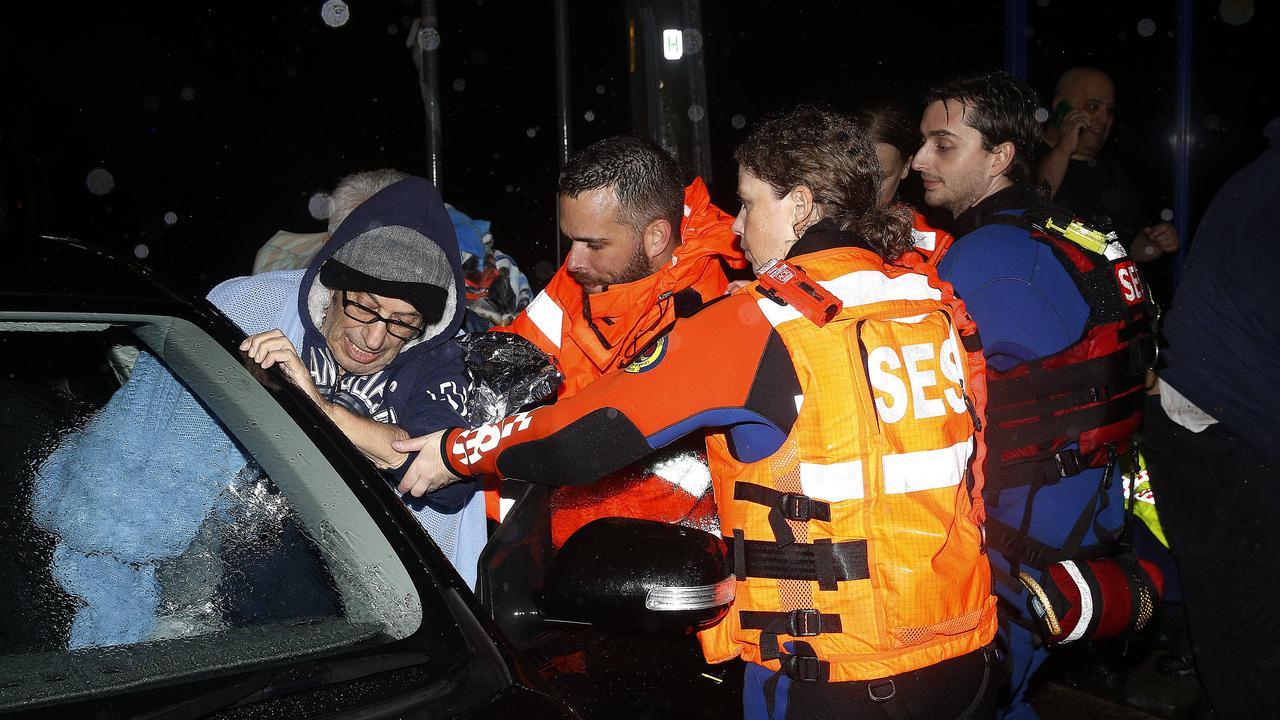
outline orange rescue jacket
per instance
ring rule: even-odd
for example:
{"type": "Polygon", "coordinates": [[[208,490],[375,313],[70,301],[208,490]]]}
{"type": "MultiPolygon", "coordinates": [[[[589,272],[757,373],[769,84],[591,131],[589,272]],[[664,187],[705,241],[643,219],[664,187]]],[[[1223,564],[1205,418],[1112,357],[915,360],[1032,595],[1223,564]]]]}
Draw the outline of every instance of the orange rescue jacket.
{"type": "Polygon", "coordinates": [[[694,289],[705,303],[723,294],[728,282],[722,264],[744,269],[747,264],[732,228],[733,217],[713,206],[703,180],[697,178],[686,189],[680,243],[668,264],[656,273],[632,283],[614,285],[590,297],[591,313],[597,327],[594,331],[584,315],[582,289],[562,264],[546,287],[510,325],[496,330],[518,333],[554,358],[566,378],[557,397],[570,396],[604,373],[625,366],[649,341],[668,328],[675,318],[674,294],[683,290],[694,289]],[[597,329],[608,344],[601,344],[597,329]]]}
{"type": "Polygon", "coordinates": [[[724,433],[709,435],[707,443],[721,526],[738,580],[736,602],[724,621],[699,634],[708,662],[720,662],[736,656],[807,680],[837,681],[876,679],[918,669],[983,648],[996,632],[995,601],[981,538],[981,437],[973,421],[983,410],[971,387],[982,380],[981,350],[966,346],[973,324],[950,289],[927,264],[916,271],[884,264],[869,250],[842,248],[798,256],[791,261],[843,301],[843,310],[822,328],[790,307],[763,297],[756,303],[784,341],[801,383],[798,419],[778,452],[755,463],[736,461],[724,433]]]}

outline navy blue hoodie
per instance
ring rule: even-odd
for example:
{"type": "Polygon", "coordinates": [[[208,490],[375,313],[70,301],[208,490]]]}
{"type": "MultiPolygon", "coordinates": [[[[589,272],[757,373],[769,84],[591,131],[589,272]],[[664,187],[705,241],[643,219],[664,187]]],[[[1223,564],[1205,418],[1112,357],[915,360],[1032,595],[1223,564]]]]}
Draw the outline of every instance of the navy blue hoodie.
{"type": "MultiPolygon", "coordinates": [[[[448,427],[466,426],[461,414],[465,408],[467,385],[462,349],[453,340],[462,323],[465,310],[465,294],[460,255],[453,227],[437,189],[425,180],[412,176],[389,186],[358,206],[337,229],[309,266],[298,291],[298,309],[305,332],[300,353],[323,397],[358,414],[401,427],[415,437],[448,427]],[[320,267],[341,246],[368,231],[387,226],[403,226],[422,234],[441,248],[449,260],[454,280],[440,321],[428,327],[422,337],[407,343],[388,365],[371,375],[354,375],[339,368],[320,329],[332,294],[318,279],[320,267]]],[[[411,507],[425,503],[440,512],[457,512],[476,489],[471,482],[452,484],[421,499],[405,496],[411,507]]],[[[416,456],[411,455],[398,469],[388,471],[398,483],[416,456]]]]}

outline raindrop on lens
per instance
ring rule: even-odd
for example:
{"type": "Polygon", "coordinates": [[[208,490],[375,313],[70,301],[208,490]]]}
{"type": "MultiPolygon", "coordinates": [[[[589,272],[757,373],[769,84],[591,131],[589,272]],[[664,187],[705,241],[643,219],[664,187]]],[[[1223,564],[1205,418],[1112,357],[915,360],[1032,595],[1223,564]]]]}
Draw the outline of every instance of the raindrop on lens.
{"type": "Polygon", "coordinates": [[[163,219],[165,224],[169,226],[175,225],[178,220],[178,217],[176,213],[172,211],[164,213],[163,219]]]}
{"type": "Polygon", "coordinates": [[[418,44],[421,49],[428,52],[437,50],[441,43],[441,37],[439,31],[434,28],[422,28],[418,34],[418,44]]]}
{"type": "Polygon", "coordinates": [[[1045,108],[1041,107],[1036,109],[1034,116],[1037,123],[1045,123],[1049,118],[1049,111],[1045,108]]]}
{"type": "Polygon", "coordinates": [[[605,94],[606,90],[604,85],[601,84],[596,86],[595,90],[596,94],[601,95],[605,94]]]}
{"type": "Polygon", "coordinates": [[[588,122],[594,121],[595,117],[595,112],[589,110],[584,113],[584,119],[588,122]]]}
{"type": "Polygon", "coordinates": [[[148,246],[140,243],[133,248],[133,252],[136,258],[140,259],[144,259],[149,256],[150,250],[148,246]]]}
{"type": "Polygon", "coordinates": [[[1219,9],[1219,13],[1224,23],[1235,26],[1242,25],[1250,21],[1254,13],[1254,0],[1222,0],[1219,9]]]}
{"type": "Polygon", "coordinates": [[[731,119],[731,124],[734,129],[742,130],[746,124],[746,120],[744,116],[740,114],[734,114],[731,119]]]}
{"type": "Polygon", "coordinates": [[[463,78],[458,78],[453,81],[452,86],[453,90],[460,92],[464,91],[466,87],[466,82],[463,78]]]}
{"type": "Polygon", "coordinates": [[[1172,210],[1167,208],[1161,210],[1160,215],[1161,220],[1167,222],[1173,221],[1174,214],[1172,210]]]}
{"type": "Polygon", "coordinates": [[[1137,31],[1140,36],[1145,37],[1150,37],[1156,32],[1156,23],[1151,18],[1144,18],[1137,24],[1137,31]]]}
{"type": "Polygon", "coordinates": [[[526,130],[526,136],[530,138],[534,138],[537,134],[538,130],[536,127],[531,127],[526,130]]]}
{"type": "Polygon", "coordinates": [[[695,122],[699,122],[702,121],[705,115],[705,109],[701,106],[696,104],[690,106],[688,110],[689,119],[695,122]]]}
{"type": "Polygon", "coordinates": [[[330,198],[325,192],[318,192],[310,196],[308,203],[308,211],[312,217],[318,220],[326,220],[330,212],[330,198]]]}
{"type": "Polygon", "coordinates": [[[195,95],[193,88],[189,87],[183,87],[180,92],[181,98],[186,101],[190,101],[194,99],[195,95]]]}
{"type": "Polygon", "coordinates": [[[686,29],[682,31],[682,40],[683,50],[685,54],[693,54],[699,52],[702,47],[703,39],[701,33],[695,29],[686,29]]]}
{"type": "Polygon", "coordinates": [[[336,28],[345,25],[349,19],[349,6],[342,0],[328,0],[322,5],[321,12],[322,18],[326,25],[336,28]]]}
{"type": "Polygon", "coordinates": [[[101,196],[108,194],[114,187],[114,178],[112,174],[104,168],[96,168],[89,172],[86,179],[86,183],[90,192],[96,195],[101,196]]]}

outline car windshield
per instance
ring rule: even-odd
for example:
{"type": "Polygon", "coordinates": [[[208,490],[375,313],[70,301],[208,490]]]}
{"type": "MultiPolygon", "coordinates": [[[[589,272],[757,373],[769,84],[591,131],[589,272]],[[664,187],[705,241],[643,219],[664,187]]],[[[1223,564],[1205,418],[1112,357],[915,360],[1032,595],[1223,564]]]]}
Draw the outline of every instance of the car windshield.
{"type": "MultiPolygon", "coordinates": [[[[406,567],[333,465],[263,386],[211,337],[185,319],[150,316],[24,316],[0,312],[0,440],[4,498],[0,505],[0,563],[4,564],[0,603],[7,620],[0,632],[0,711],[144,686],[154,686],[406,638],[421,629],[424,617],[449,617],[436,598],[421,598],[406,567]]],[[[450,624],[441,619],[431,637],[448,638],[450,624]]]]}

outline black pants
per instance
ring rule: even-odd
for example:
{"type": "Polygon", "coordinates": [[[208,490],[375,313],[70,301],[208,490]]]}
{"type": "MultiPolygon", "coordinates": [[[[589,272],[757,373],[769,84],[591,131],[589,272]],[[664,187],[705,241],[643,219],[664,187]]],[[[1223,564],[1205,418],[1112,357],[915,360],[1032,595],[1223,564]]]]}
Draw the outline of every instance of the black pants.
{"type": "Polygon", "coordinates": [[[784,718],[811,720],[837,719],[846,720],[882,719],[887,720],[982,720],[994,717],[997,692],[1003,681],[1003,672],[984,651],[977,651],[918,670],[901,674],[885,680],[868,682],[813,683],[795,682],[791,684],[784,718]],[[873,695],[882,701],[872,700],[873,695]]]}
{"type": "Polygon", "coordinates": [[[1147,461],[1160,519],[1182,577],[1187,617],[1199,678],[1218,718],[1280,718],[1280,465],[1219,423],[1195,434],[1173,422],[1161,409],[1158,396],[1148,398],[1142,448],[1147,461]]]}

